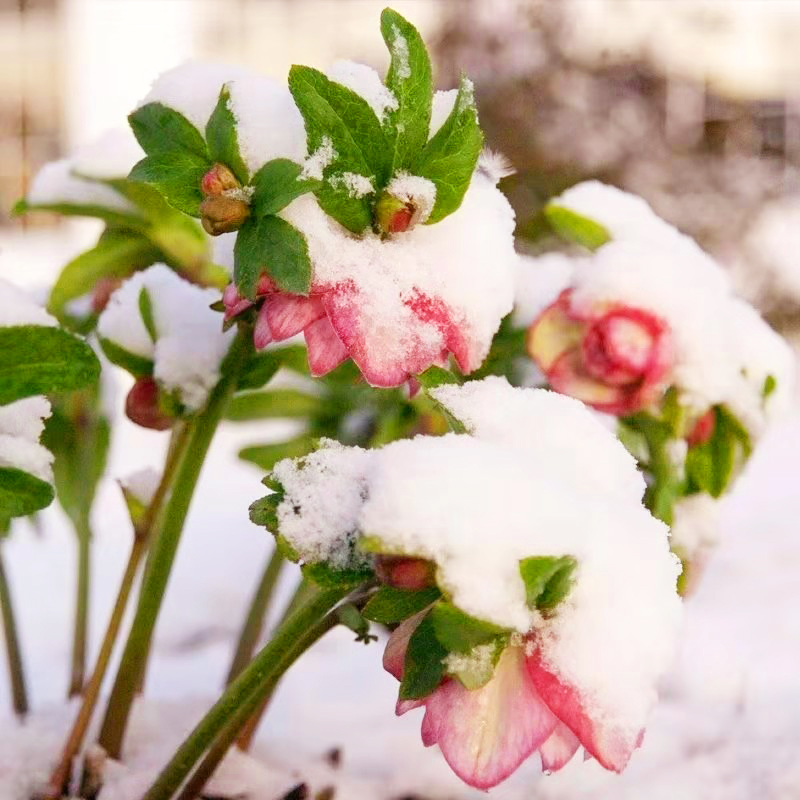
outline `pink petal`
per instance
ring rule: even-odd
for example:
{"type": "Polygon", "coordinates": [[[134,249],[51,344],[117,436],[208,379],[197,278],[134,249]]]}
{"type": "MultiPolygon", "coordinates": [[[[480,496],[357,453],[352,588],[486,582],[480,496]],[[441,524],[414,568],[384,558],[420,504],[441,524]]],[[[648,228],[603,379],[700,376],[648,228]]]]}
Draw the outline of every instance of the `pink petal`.
{"type": "Polygon", "coordinates": [[[224,318],[226,321],[231,319],[253,305],[251,301],[240,296],[236,288],[235,284],[231,283],[224,289],[222,299],[225,307],[224,318]]]}
{"type": "Polygon", "coordinates": [[[566,725],[560,722],[548,739],[540,746],[539,750],[543,770],[547,772],[554,772],[559,770],[568,763],[575,753],[580,745],[579,740],[566,725]]]}
{"type": "Polygon", "coordinates": [[[396,704],[395,713],[397,716],[401,716],[409,711],[425,706],[426,698],[414,700],[398,700],[396,704]]]}
{"type": "Polygon", "coordinates": [[[347,350],[335,331],[327,317],[323,317],[305,327],[304,334],[307,347],[307,354],[310,371],[313,376],[318,377],[326,374],[341,364],[348,356],[347,350]]]}
{"type": "Polygon", "coordinates": [[[546,309],[535,321],[528,330],[526,338],[526,350],[543,372],[547,373],[564,354],[574,348],[579,347],[586,327],[580,322],[575,320],[567,311],[563,294],[558,300],[546,309]]]}
{"type": "Polygon", "coordinates": [[[427,745],[437,742],[447,762],[459,777],[474,788],[487,789],[496,785],[513,773],[521,763],[550,737],[558,721],[541,699],[526,672],[524,650],[510,645],[503,653],[491,680],[480,689],[469,691],[455,679],[448,680],[428,698],[423,730],[423,742],[427,745]]]}
{"type": "Polygon", "coordinates": [[[308,325],[324,316],[325,312],[323,304],[319,297],[306,297],[282,293],[269,296],[263,301],[266,315],[274,341],[282,341],[301,332],[308,325]]]}
{"type": "Polygon", "coordinates": [[[427,612],[427,608],[402,622],[391,634],[387,642],[383,658],[383,668],[395,677],[398,681],[402,680],[404,662],[409,639],[427,612]]]}
{"type": "Polygon", "coordinates": [[[254,328],[254,334],[253,339],[255,348],[258,350],[265,348],[273,339],[264,304],[261,309],[259,309],[254,328]]]}
{"type": "Polygon", "coordinates": [[[468,340],[463,331],[466,327],[466,323],[458,323],[453,313],[445,303],[439,297],[432,297],[418,291],[411,297],[403,302],[412,310],[421,321],[434,325],[439,329],[443,336],[447,349],[452,352],[461,371],[466,374],[480,366],[480,362],[472,356],[468,340]]]}
{"type": "Polygon", "coordinates": [[[594,719],[589,711],[585,708],[579,692],[574,688],[564,683],[555,675],[543,666],[538,648],[526,660],[528,674],[543,700],[555,715],[575,734],[582,745],[607,769],[620,772],[624,769],[632,753],[640,745],[643,732],[632,733],[615,724],[613,720],[598,716],[594,719]]]}

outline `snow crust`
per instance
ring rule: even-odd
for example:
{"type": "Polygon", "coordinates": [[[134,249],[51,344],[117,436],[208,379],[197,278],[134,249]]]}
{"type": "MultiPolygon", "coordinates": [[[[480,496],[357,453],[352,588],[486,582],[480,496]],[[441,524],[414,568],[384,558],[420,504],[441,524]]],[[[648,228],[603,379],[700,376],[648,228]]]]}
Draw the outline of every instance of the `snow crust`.
{"type": "Polygon", "coordinates": [[[645,483],[633,460],[613,435],[579,402],[544,390],[512,388],[503,378],[495,378],[432,390],[433,397],[464,422],[473,435],[419,436],[367,452],[330,444],[320,453],[299,463],[281,462],[275,472],[287,493],[278,510],[281,532],[308,561],[332,555],[337,566],[345,566],[360,532],[379,541],[381,552],[422,557],[437,564],[437,581],[456,606],[473,616],[526,634],[535,631],[545,662],[569,684],[578,688],[593,714],[613,717],[620,726],[638,732],[655,700],[656,679],[669,667],[682,614],[675,588],[680,565],[669,551],[666,526],[653,518],[641,503],[645,483]],[[547,620],[528,607],[518,561],[540,555],[571,555],[578,560],[574,586],[556,614],[547,620]]]}
{"type": "Polygon", "coordinates": [[[570,286],[574,289],[571,306],[578,315],[590,314],[611,305],[628,305],[648,310],[665,320],[670,327],[674,357],[672,381],[682,393],[682,402],[701,413],[713,404],[725,404],[743,423],[754,437],[761,434],[768,420],[784,413],[791,402],[795,363],[790,348],[747,303],[735,295],[725,271],[692,240],[655,215],[643,199],[593,181],[569,189],[552,203],[596,220],[607,228],[614,239],[589,256],[571,259],[572,272],[559,255],[526,260],[522,267],[527,273],[518,283],[520,301],[517,320],[527,322],[536,306],[533,296],[537,290],[554,292],[550,298],[542,296],[542,302],[552,302],[560,289],[570,286]],[[762,396],[765,381],[770,374],[778,384],[767,399],[762,396]],[[546,286],[536,287],[539,272],[546,286]]]}
{"type": "Polygon", "coordinates": [[[375,113],[379,120],[383,120],[387,112],[394,110],[398,107],[398,100],[393,94],[383,83],[377,72],[369,66],[346,60],[340,60],[333,63],[326,73],[328,78],[347,87],[365,99],[375,113]]]}
{"type": "Polygon", "coordinates": [[[98,321],[98,333],[132,354],[152,360],[154,364],[154,377],[167,390],[177,392],[182,403],[190,410],[197,410],[204,405],[209,392],[220,378],[220,366],[235,335],[234,329],[223,333],[221,315],[208,307],[219,299],[219,293],[212,289],[203,289],[190,283],[163,264],[157,264],[133,275],[113,295],[98,321]],[[151,338],[140,313],[139,299],[142,289],[147,291],[151,304],[156,335],[155,343],[151,338]]]}
{"type": "Polygon", "coordinates": [[[46,448],[39,444],[39,439],[44,429],[44,422],[51,414],[50,402],[42,396],[27,397],[5,405],[0,405],[0,467],[10,467],[22,470],[48,482],[53,481],[52,466],[53,456],[46,448]]]}
{"type": "Polygon", "coordinates": [[[98,179],[125,178],[133,166],[144,154],[129,129],[121,128],[107,131],[95,141],[79,149],[71,156],[45,164],[33,179],[26,198],[27,202],[32,205],[68,204],[81,205],[93,205],[126,213],[138,214],[136,207],[113,189],[95,181],[82,179],[81,175],[98,179]]]}
{"type": "Polygon", "coordinates": [[[5,279],[0,278],[0,327],[30,325],[53,326],[57,325],[56,319],[35,302],[30,295],[5,279]]]}

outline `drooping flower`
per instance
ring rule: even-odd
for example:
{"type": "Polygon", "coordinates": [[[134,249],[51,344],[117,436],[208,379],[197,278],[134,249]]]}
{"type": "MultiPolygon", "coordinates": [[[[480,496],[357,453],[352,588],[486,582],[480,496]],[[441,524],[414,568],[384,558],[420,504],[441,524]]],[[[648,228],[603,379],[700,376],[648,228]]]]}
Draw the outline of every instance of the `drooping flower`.
{"type": "Polygon", "coordinates": [[[623,415],[646,408],[658,400],[668,384],[672,355],[669,329],[664,320],[643,309],[627,306],[601,306],[587,312],[575,309],[572,304],[572,290],[566,290],[539,317],[530,328],[527,339],[528,352],[542,370],[553,389],[572,396],[604,412],[623,415]]]}
{"type": "Polygon", "coordinates": [[[277,463],[271,477],[278,492],[254,505],[254,520],[269,526],[311,579],[323,569],[326,579],[379,580],[384,586],[362,612],[366,618],[397,625],[387,644],[383,665],[401,682],[397,714],[424,707],[421,738],[426,746],[437,744],[453,770],[470,785],[486,789],[501,782],[536,751],[547,771],[561,768],[581,745],[606,768],[621,771],[642,739],[646,717],[656,698],[656,683],[670,661],[680,615],[680,602],[675,590],[679,561],[669,553],[666,528],[641,506],[645,482],[621,444],[580,403],[551,391],[514,389],[502,378],[430,389],[432,398],[463,424],[467,433],[399,440],[376,450],[351,449],[326,440],[321,449],[301,459],[277,463]]]}

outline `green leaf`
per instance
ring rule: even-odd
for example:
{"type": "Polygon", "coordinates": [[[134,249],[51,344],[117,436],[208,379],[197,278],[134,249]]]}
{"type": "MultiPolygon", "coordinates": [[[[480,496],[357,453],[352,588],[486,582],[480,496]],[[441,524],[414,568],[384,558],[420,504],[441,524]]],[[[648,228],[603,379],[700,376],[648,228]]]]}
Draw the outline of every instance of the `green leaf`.
{"type": "Polygon", "coordinates": [[[25,397],[79,388],[97,381],[100,371],[100,363],[89,345],[71,334],[58,328],[33,325],[0,327],[0,405],[25,397]]]}
{"type": "Polygon", "coordinates": [[[288,345],[288,346],[272,348],[254,353],[243,368],[238,384],[238,389],[258,389],[268,383],[281,366],[304,375],[308,373],[306,349],[303,345],[288,345]]]}
{"type": "Polygon", "coordinates": [[[336,569],[323,562],[304,564],[301,568],[304,577],[323,588],[331,588],[354,589],[373,578],[373,573],[370,568],[354,569],[336,569]]]}
{"type": "Polygon", "coordinates": [[[490,681],[494,674],[495,669],[508,643],[508,636],[502,636],[465,654],[460,654],[455,664],[448,658],[445,663],[448,672],[456,677],[467,690],[473,691],[483,687],[490,681]],[[485,651],[490,648],[489,652],[485,651]]]}
{"type": "Polygon", "coordinates": [[[320,181],[300,179],[302,169],[300,165],[288,159],[278,158],[265,163],[255,174],[251,182],[254,192],[250,202],[253,215],[257,217],[276,214],[296,198],[319,187],[320,181]]]}
{"type": "Polygon", "coordinates": [[[248,183],[249,177],[249,172],[242,157],[238,141],[236,120],[230,108],[230,92],[227,84],[221,88],[217,104],[209,119],[205,130],[209,156],[212,162],[226,165],[243,185],[248,183]]]}
{"type": "MultiPolygon", "coordinates": [[[[279,526],[277,515],[277,509],[284,497],[284,491],[282,487],[271,494],[257,500],[252,503],[249,508],[249,517],[252,522],[257,525],[266,528],[273,533],[277,533],[279,526]]],[[[293,561],[298,560],[294,557],[293,561]]]]}
{"type": "Polygon", "coordinates": [[[438,687],[444,675],[443,659],[447,656],[447,651],[438,640],[430,613],[422,621],[410,637],[404,663],[403,676],[399,691],[399,699],[404,700],[420,699],[427,696],[438,687]]]}
{"type": "Polygon", "coordinates": [[[431,224],[439,221],[459,208],[473,175],[483,143],[483,136],[478,123],[477,113],[474,101],[472,84],[466,77],[462,76],[458,94],[452,111],[442,126],[428,142],[411,172],[432,181],[436,186],[436,199],[434,207],[426,223],[431,224]]]}
{"type": "Polygon", "coordinates": [[[145,287],[142,287],[139,294],[138,301],[138,306],[141,318],[144,325],[153,344],[157,341],[158,335],[155,323],[151,299],[149,293],[145,287]]]}
{"type": "Polygon", "coordinates": [[[250,462],[267,471],[271,470],[278,461],[287,458],[296,458],[306,455],[314,450],[317,442],[315,437],[308,435],[302,435],[293,439],[283,442],[271,444],[256,445],[243,448],[238,455],[242,460],[250,462]]]}
{"type": "Polygon", "coordinates": [[[125,229],[107,228],[94,247],[80,254],[64,267],[51,291],[48,303],[48,310],[56,316],[61,316],[67,303],[90,292],[101,278],[123,278],[159,260],[160,252],[141,233],[125,229]]]}
{"type": "Polygon", "coordinates": [[[448,652],[469,653],[474,647],[489,643],[499,637],[508,635],[508,630],[494,624],[482,621],[468,615],[451,604],[441,600],[431,610],[430,617],[437,640],[448,652]]]}
{"type": "Polygon", "coordinates": [[[18,215],[32,211],[39,211],[56,213],[65,216],[91,217],[101,219],[108,224],[135,229],[143,228],[147,223],[140,215],[134,212],[129,213],[116,209],[112,209],[101,205],[72,203],[30,203],[24,199],[20,199],[13,208],[12,213],[18,215]]]}
{"type": "Polygon", "coordinates": [[[456,374],[449,370],[438,366],[431,366],[423,372],[418,374],[416,377],[421,386],[426,389],[433,389],[443,385],[452,385],[450,384],[460,385],[462,382],[456,374]]]}
{"type": "Polygon", "coordinates": [[[306,240],[300,232],[283,219],[272,215],[250,220],[239,230],[234,247],[234,280],[239,291],[243,296],[254,297],[259,277],[265,270],[280,289],[293,294],[307,295],[311,286],[312,270],[306,240]]]}
{"type": "Polygon", "coordinates": [[[145,157],[134,166],[129,176],[130,180],[152,185],[161,193],[170,205],[190,216],[199,217],[199,206],[203,199],[200,184],[203,176],[210,166],[206,160],[191,153],[177,152],[173,154],[159,154],[145,157]]]}
{"type": "Polygon", "coordinates": [[[183,114],[172,108],[157,102],[153,102],[142,106],[129,115],[128,120],[135,136],[142,148],[148,156],[161,155],[173,156],[179,154],[190,154],[208,162],[209,158],[208,149],[202,135],[183,114]]]}
{"type": "Polygon", "coordinates": [[[376,641],[378,637],[370,633],[370,627],[369,623],[358,609],[353,603],[345,603],[336,608],[336,613],[339,623],[356,633],[356,641],[362,642],[367,644],[372,641],[376,641]]]}
{"type": "Polygon", "coordinates": [[[234,396],[228,408],[226,415],[227,419],[235,421],[248,421],[267,418],[306,418],[315,413],[320,407],[321,399],[317,396],[291,389],[277,389],[269,391],[247,393],[234,396]]]}
{"type": "Polygon", "coordinates": [[[545,215],[552,229],[561,237],[566,240],[580,245],[590,250],[595,250],[612,240],[606,228],[598,223],[567,208],[559,206],[553,203],[549,203],[544,210],[545,215]]]}
{"type": "Polygon", "coordinates": [[[28,473],[18,469],[9,467],[0,467],[0,519],[6,520],[12,517],[25,516],[33,513],[49,505],[54,498],[54,489],[50,484],[28,473]]]}
{"type": "Polygon", "coordinates": [[[777,381],[775,377],[770,374],[765,378],[764,383],[762,389],[762,398],[766,399],[774,392],[777,387],[777,381]]]}
{"type": "Polygon", "coordinates": [[[393,624],[398,623],[419,612],[441,597],[440,591],[435,587],[419,590],[402,590],[387,586],[382,586],[366,605],[362,613],[364,617],[373,621],[384,624],[393,624]]]}
{"type": "Polygon", "coordinates": [[[98,335],[98,341],[106,357],[114,364],[127,371],[135,377],[140,377],[152,375],[154,365],[153,361],[145,357],[131,353],[112,341],[104,337],[98,335]]]}
{"type": "Polygon", "coordinates": [[[430,124],[433,93],[433,85],[431,63],[424,43],[416,28],[396,12],[388,8],[381,14],[381,33],[392,57],[385,83],[398,102],[397,108],[387,111],[384,122],[384,129],[392,155],[390,174],[411,166],[427,142],[430,124]]]}
{"type": "Polygon", "coordinates": [[[572,575],[577,565],[577,561],[571,556],[554,557],[550,556],[524,558],[519,563],[519,570],[526,587],[526,600],[529,607],[545,613],[553,610],[566,596],[572,586],[572,575]]]}
{"type": "Polygon", "coordinates": [[[376,190],[384,185],[388,178],[388,148],[379,120],[367,102],[353,91],[328,79],[323,73],[309,67],[293,66],[289,74],[289,87],[305,122],[308,152],[314,154],[328,139],[336,155],[323,171],[325,182],[317,191],[317,198],[324,211],[354,233],[361,233],[372,225],[371,196],[351,197],[346,186],[339,183],[332,185],[328,180],[332,175],[349,172],[373,179],[376,190]]]}

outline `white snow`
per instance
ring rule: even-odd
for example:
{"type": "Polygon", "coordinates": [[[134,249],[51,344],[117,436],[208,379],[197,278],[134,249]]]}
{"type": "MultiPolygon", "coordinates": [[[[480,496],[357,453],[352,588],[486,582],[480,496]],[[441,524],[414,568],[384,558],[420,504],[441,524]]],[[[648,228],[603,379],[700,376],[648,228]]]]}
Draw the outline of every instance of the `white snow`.
{"type": "Polygon", "coordinates": [[[514,326],[527,328],[557,297],[560,293],[570,285],[575,266],[575,259],[562,253],[554,251],[535,257],[520,255],[518,261],[516,275],[515,302],[513,316],[514,326]]]}
{"type": "Polygon", "coordinates": [[[333,63],[326,73],[328,78],[347,87],[365,99],[375,113],[378,119],[382,121],[387,111],[395,110],[398,106],[398,101],[389,89],[384,85],[376,71],[368,66],[350,61],[340,60],[333,63]]]}
{"type": "Polygon", "coordinates": [[[44,164],[32,181],[25,200],[31,205],[69,204],[101,207],[116,211],[138,215],[137,207],[113,189],[96,181],[82,179],[81,175],[98,179],[125,178],[135,163],[142,158],[143,154],[129,129],[114,129],[108,131],[96,141],[81,148],[69,157],[44,164]]]}
{"type": "Polygon", "coordinates": [[[151,467],[146,467],[135,471],[120,480],[121,487],[144,506],[148,506],[151,502],[160,483],[161,479],[161,473],[157,470],[151,467]]]}
{"type": "Polygon", "coordinates": [[[304,180],[311,179],[322,180],[324,171],[333,161],[338,156],[329,137],[323,137],[318,148],[305,159],[303,163],[303,168],[298,178],[304,180]]]}
{"type": "Polygon", "coordinates": [[[51,326],[57,325],[56,319],[48,313],[38,304],[34,301],[30,295],[5,279],[0,278],[0,327],[32,325],[51,326]]]}
{"type": "Polygon", "coordinates": [[[721,502],[705,493],[698,493],[680,498],[673,508],[673,520],[670,531],[670,539],[673,547],[684,557],[690,560],[698,556],[702,557],[718,543],[720,536],[720,522],[721,502]]]}
{"type": "Polygon", "coordinates": [[[354,198],[360,198],[371,194],[375,191],[373,182],[373,178],[351,172],[333,173],[329,178],[328,183],[335,189],[343,188],[348,192],[348,196],[354,198]]]}
{"type": "Polygon", "coordinates": [[[53,482],[52,467],[53,456],[46,448],[39,444],[39,438],[44,428],[44,421],[51,415],[50,401],[40,395],[26,398],[4,405],[0,405],[0,466],[20,469],[48,482],[53,482]]]}
{"type": "Polygon", "coordinates": [[[396,173],[386,188],[386,192],[404,202],[412,204],[416,210],[412,221],[413,225],[425,223],[433,209],[436,199],[436,185],[428,179],[401,171],[396,173]]]}
{"type": "Polygon", "coordinates": [[[183,404],[192,411],[203,407],[209,392],[220,378],[219,368],[235,334],[234,329],[223,333],[221,315],[208,307],[219,299],[219,293],[212,289],[203,289],[186,281],[163,264],[157,264],[132,276],[112,296],[98,323],[98,333],[132,354],[152,360],[154,364],[154,377],[168,391],[176,390],[183,404]],[[143,288],[149,294],[157,340],[151,339],[140,313],[139,298],[143,288]]]}
{"type": "Polygon", "coordinates": [[[401,80],[405,80],[411,76],[411,70],[409,60],[409,50],[407,41],[400,31],[397,25],[392,25],[391,32],[392,37],[391,46],[391,53],[397,64],[397,75],[401,80]]]}
{"type": "Polygon", "coordinates": [[[429,139],[433,137],[442,126],[454,108],[458,93],[458,89],[449,89],[451,90],[436,91],[433,96],[429,139]]]}
{"type": "Polygon", "coordinates": [[[479,157],[478,168],[486,174],[496,184],[502,179],[515,174],[516,170],[510,160],[501,152],[492,150],[485,146],[479,157]]]}

